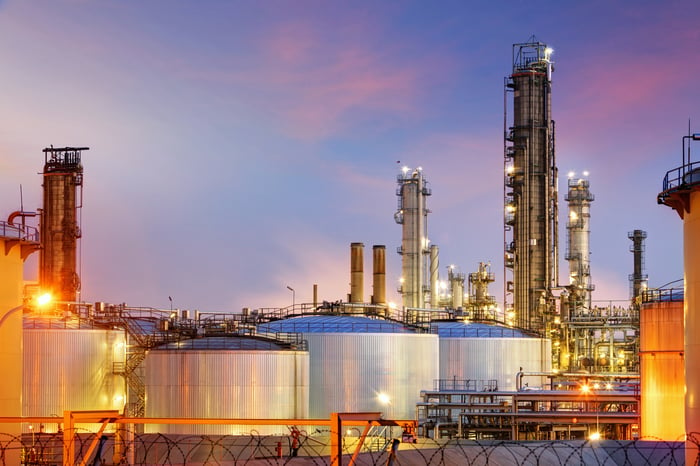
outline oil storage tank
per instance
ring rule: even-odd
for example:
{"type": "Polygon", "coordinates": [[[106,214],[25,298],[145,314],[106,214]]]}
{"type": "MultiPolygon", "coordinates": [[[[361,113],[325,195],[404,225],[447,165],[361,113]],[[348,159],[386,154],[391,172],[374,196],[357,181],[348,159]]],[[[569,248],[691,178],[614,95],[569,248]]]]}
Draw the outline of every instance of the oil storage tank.
{"type": "Polygon", "coordinates": [[[309,412],[310,418],[327,418],[333,412],[382,412],[386,419],[413,419],[421,390],[431,386],[438,375],[438,335],[420,331],[393,321],[354,315],[315,315],[284,319],[260,325],[258,329],[270,332],[300,332],[308,342],[310,361],[309,412]]]}
{"type": "MultiPolygon", "coordinates": [[[[113,371],[114,365],[123,364],[126,352],[124,331],[96,326],[94,322],[79,315],[66,312],[59,316],[27,315],[23,321],[23,379],[22,394],[23,416],[34,417],[62,416],[65,410],[124,410],[126,390],[124,379],[113,371]]],[[[57,424],[44,425],[44,432],[57,432],[57,424]]]]}
{"type": "MultiPolygon", "coordinates": [[[[177,418],[242,419],[296,419],[308,417],[309,353],[302,348],[293,348],[271,339],[249,336],[236,336],[216,337],[212,336],[169,343],[150,350],[145,357],[145,417],[177,418]]],[[[283,426],[150,424],[145,426],[146,433],[231,435],[248,434],[254,430],[261,434],[280,434],[283,426]]]]}
{"type": "MultiPolygon", "coordinates": [[[[475,322],[453,321],[431,323],[431,330],[439,335],[440,358],[439,371],[441,380],[471,380],[478,389],[510,391],[516,390],[516,373],[521,372],[534,372],[539,373],[551,371],[551,340],[531,335],[520,330],[500,325],[475,322]]],[[[532,384],[535,379],[528,377],[528,383],[532,384]]]]}

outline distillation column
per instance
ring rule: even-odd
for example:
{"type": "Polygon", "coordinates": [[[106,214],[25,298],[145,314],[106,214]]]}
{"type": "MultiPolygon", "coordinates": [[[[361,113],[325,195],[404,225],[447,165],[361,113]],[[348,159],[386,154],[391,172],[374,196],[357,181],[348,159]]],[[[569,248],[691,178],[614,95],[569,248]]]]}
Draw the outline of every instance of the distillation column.
{"type": "Polygon", "coordinates": [[[700,192],[700,164],[690,162],[690,141],[700,141],[700,134],[695,134],[683,137],[682,158],[682,165],[666,173],[663,183],[663,189],[657,198],[657,202],[673,208],[679,215],[683,221],[684,242],[683,247],[684,265],[684,353],[685,403],[685,433],[687,439],[685,445],[685,464],[696,464],[700,456],[698,446],[700,442],[700,373],[697,369],[700,365],[700,342],[697,337],[700,333],[700,245],[700,192]],[[686,140],[688,144],[687,160],[686,158],[686,140]]]}
{"type": "Polygon", "coordinates": [[[396,222],[402,225],[402,244],[398,251],[402,258],[402,267],[401,286],[399,291],[402,295],[403,306],[409,308],[423,308],[425,303],[424,292],[427,270],[426,258],[428,253],[427,216],[430,211],[426,207],[426,199],[431,193],[426,181],[420,168],[414,170],[404,167],[397,178],[398,184],[397,194],[399,198],[398,209],[394,216],[396,222]]]}
{"type": "Polygon", "coordinates": [[[506,81],[506,93],[513,92],[513,125],[505,133],[504,149],[505,163],[505,203],[506,211],[505,226],[506,286],[505,293],[506,311],[514,310],[516,325],[543,334],[552,318],[554,307],[551,288],[557,284],[558,241],[557,236],[557,168],[555,162],[554,137],[554,122],[551,117],[551,76],[552,72],[551,49],[532,38],[530,42],[513,46],[513,71],[506,81]],[[510,271],[513,280],[508,280],[510,271]]]}
{"type": "MultiPolygon", "coordinates": [[[[589,190],[590,184],[588,179],[576,178],[571,174],[568,180],[568,192],[566,198],[569,208],[567,227],[568,233],[568,247],[565,259],[569,262],[569,309],[591,309],[591,292],[595,289],[591,283],[590,270],[590,203],[595,199],[589,190]]],[[[584,176],[588,175],[584,171],[584,176]]]]}
{"type": "Polygon", "coordinates": [[[81,162],[81,151],[89,149],[85,147],[77,148],[72,147],[56,148],[51,147],[43,150],[45,157],[43,176],[43,209],[41,213],[40,228],[41,245],[39,271],[39,282],[42,290],[50,292],[56,301],[77,301],[80,288],[80,281],[77,269],[77,239],[81,237],[78,214],[78,209],[82,207],[82,191],[83,169],[81,162]]]}
{"type": "Polygon", "coordinates": [[[637,298],[646,290],[647,286],[648,275],[644,273],[644,254],[645,248],[644,241],[648,234],[642,230],[635,230],[628,233],[628,237],[633,243],[629,250],[633,253],[633,274],[629,276],[630,284],[631,299],[636,308],[638,308],[637,298]]]}

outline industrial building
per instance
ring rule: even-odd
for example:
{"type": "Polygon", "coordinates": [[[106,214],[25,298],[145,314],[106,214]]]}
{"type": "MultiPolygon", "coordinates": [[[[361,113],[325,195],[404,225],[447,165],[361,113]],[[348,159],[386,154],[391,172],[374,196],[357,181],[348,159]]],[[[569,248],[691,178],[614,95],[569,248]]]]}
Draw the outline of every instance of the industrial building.
{"type": "MultiPolygon", "coordinates": [[[[643,267],[644,231],[630,232],[634,262],[630,303],[598,306],[593,298],[590,249],[592,191],[588,174],[568,176],[566,239],[567,280],[559,281],[558,178],[551,107],[552,49],[534,40],[513,46],[512,72],[505,80],[505,94],[512,97],[512,125],[504,129],[504,298],[502,311],[488,288],[495,279],[489,262],[479,262],[475,272],[465,274],[451,266],[442,280],[439,273],[439,247],[429,242],[427,198],[433,194],[422,168],[403,167],[398,177],[396,222],[401,226],[401,306],[392,306],[386,299],[386,246],[372,246],[372,297],[364,297],[364,243],[350,244],[350,290],[344,299],[318,300],[315,286],[313,303],[295,303],[285,308],[245,308],[239,313],[207,313],[132,307],[121,304],[81,302],[76,260],[83,171],[81,153],[89,148],[46,148],[43,178],[44,197],[39,232],[24,222],[36,214],[18,211],[0,225],[5,252],[0,268],[3,277],[0,304],[9,311],[0,320],[0,339],[13,343],[0,349],[0,361],[20,383],[3,387],[0,398],[9,416],[56,416],[67,410],[117,410],[138,418],[325,419],[335,412],[382,412],[387,419],[416,419],[421,436],[480,439],[578,439],[601,433],[605,438],[634,439],[644,434],[675,441],[683,431],[659,426],[658,419],[679,414],[683,360],[688,366],[695,347],[685,338],[685,348],[678,347],[683,319],[679,304],[694,298],[689,287],[684,295],[648,292],[643,267]],[[39,284],[22,289],[22,262],[41,245],[39,284]],[[17,303],[33,303],[40,291],[49,290],[58,299],[49,312],[40,314],[17,303]]],[[[686,223],[686,237],[694,237],[692,208],[697,177],[690,161],[658,198],[680,212],[686,223]]],[[[161,423],[146,424],[144,432],[199,435],[245,434],[252,426],[194,425],[161,423]]],[[[696,432],[694,405],[685,412],[689,432],[696,432]]],[[[261,434],[275,433],[276,426],[253,426],[261,434]]],[[[685,379],[691,394],[698,390],[686,371],[685,379]]],[[[686,333],[694,330],[692,319],[685,319],[686,333]]]]}

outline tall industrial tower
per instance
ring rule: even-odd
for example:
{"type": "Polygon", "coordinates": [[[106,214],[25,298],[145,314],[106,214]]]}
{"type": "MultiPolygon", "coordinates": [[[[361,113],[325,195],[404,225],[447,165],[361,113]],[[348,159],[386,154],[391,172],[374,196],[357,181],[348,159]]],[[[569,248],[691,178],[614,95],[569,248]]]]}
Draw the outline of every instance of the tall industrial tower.
{"type": "Polygon", "coordinates": [[[399,291],[402,295],[403,306],[409,308],[425,308],[425,294],[428,288],[427,265],[427,258],[429,254],[429,242],[427,234],[427,216],[430,212],[426,207],[426,199],[431,192],[420,168],[411,171],[408,167],[404,167],[397,178],[398,186],[397,193],[398,199],[398,209],[394,216],[396,222],[402,225],[402,244],[398,252],[402,257],[402,269],[401,284],[399,291]]]}
{"type": "Polygon", "coordinates": [[[39,274],[39,280],[42,290],[50,291],[56,301],[77,301],[80,281],[77,271],[77,239],[81,237],[78,215],[78,209],[82,207],[82,191],[83,169],[81,162],[81,152],[88,147],[76,147],[53,148],[44,148],[45,160],[43,175],[43,206],[40,223],[40,238],[41,244],[39,274]]]}
{"type": "MultiPolygon", "coordinates": [[[[567,226],[568,234],[567,249],[565,258],[569,264],[569,299],[571,309],[591,309],[591,292],[595,289],[591,283],[590,268],[590,203],[595,199],[589,190],[590,184],[588,179],[576,178],[571,173],[568,179],[568,192],[566,198],[569,208],[567,226]]],[[[587,176],[586,171],[583,176],[587,176]]]]}
{"type": "Polygon", "coordinates": [[[629,275],[630,285],[630,297],[633,304],[638,307],[637,299],[647,287],[648,280],[648,276],[644,271],[644,254],[645,248],[644,241],[647,236],[646,231],[640,230],[634,230],[628,233],[628,237],[633,243],[629,250],[633,253],[633,274],[629,275]]]}
{"type": "Polygon", "coordinates": [[[505,209],[504,234],[505,251],[504,274],[506,278],[504,298],[507,315],[514,314],[514,325],[542,334],[546,332],[548,323],[552,320],[555,306],[551,290],[558,280],[557,168],[555,163],[554,122],[551,117],[551,101],[552,49],[532,37],[528,43],[513,45],[512,74],[506,78],[504,98],[504,157],[505,171],[504,196],[505,209]],[[507,128],[509,92],[512,96],[513,124],[507,128]]]}

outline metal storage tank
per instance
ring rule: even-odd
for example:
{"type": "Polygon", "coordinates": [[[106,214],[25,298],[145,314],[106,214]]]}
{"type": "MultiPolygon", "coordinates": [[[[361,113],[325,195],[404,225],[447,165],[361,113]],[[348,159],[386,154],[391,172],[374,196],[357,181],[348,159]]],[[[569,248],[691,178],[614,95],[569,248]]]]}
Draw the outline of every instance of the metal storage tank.
{"type": "MultiPolygon", "coordinates": [[[[145,371],[146,417],[184,418],[295,419],[308,417],[309,352],[301,350],[292,350],[270,340],[247,337],[207,337],[172,343],[150,350],[144,359],[145,371]]],[[[283,433],[280,426],[259,426],[150,424],[145,426],[146,433],[181,434],[249,434],[253,429],[261,434],[276,434],[283,433]]]]}
{"type": "MultiPolygon", "coordinates": [[[[90,321],[67,316],[50,318],[39,316],[25,316],[23,335],[23,361],[22,416],[62,416],[65,410],[124,410],[126,390],[124,379],[113,371],[114,365],[125,362],[125,331],[100,328],[91,325],[90,321]]],[[[57,424],[44,425],[44,432],[57,432],[57,424]]]]}
{"type": "Polygon", "coordinates": [[[641,416],[641,437],[670,441],[683,440],[685,433],[684,424],[685,414],[684,347],[684,332],[683,313],[684,295],[683,290],[674,289],[648,290],[642,293],[642,303],[640,313],[640,358],[641,400],[640,404],[641,416]]]}
{"type": "MultiPolygon", "coordinates": [[[[453,379],[483,381],[496,380],[498,390],[507,391],[516,391],[516,373],[521,372],[551,372],[551,340],[529,335],[520,330],[499,325],[470,322],[436,322],[430,326],[439,336],[440,360],[439,368],[440,380],[453,379]]],[[[537,379],[528,378],[528,384],[537,379]]]]}
{"type": "Polygon", "coordinates": [[[327,418],[333,412],[382,412],[387,419],[415,419],[415,406],[419,399],[420,391],[431,386],[438,375],[438,335],[417,332],[399,323],[361,316],[329,316],[308,316],[276,321],[261,325],[259,330],[273,332],[301,332],[308,343],[310,359],[309,416],[313,418],[327,418]]]}

